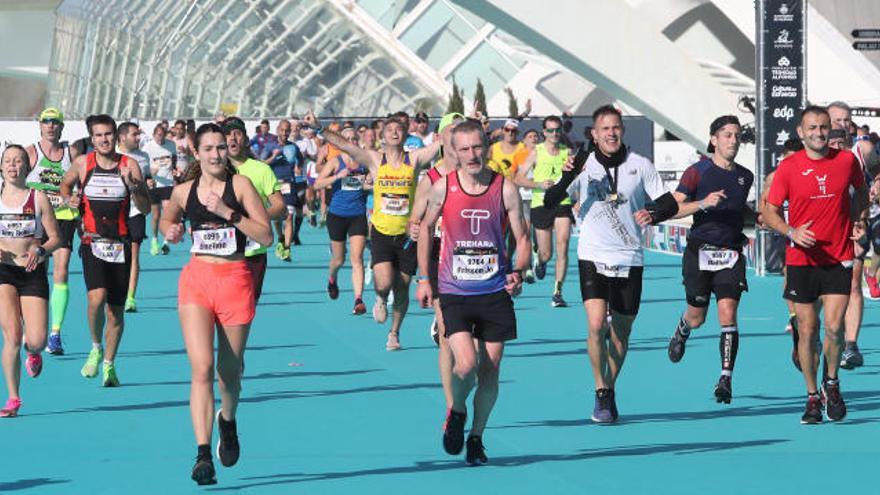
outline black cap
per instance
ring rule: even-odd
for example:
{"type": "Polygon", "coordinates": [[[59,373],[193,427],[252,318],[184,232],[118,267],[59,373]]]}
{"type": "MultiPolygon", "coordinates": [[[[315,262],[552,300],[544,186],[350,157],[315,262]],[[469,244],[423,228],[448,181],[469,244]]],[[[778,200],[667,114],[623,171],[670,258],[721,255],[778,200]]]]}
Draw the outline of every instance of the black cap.
{"type": "MultiPolygon", "coordinates": [[[[736,116],[732,115],[725,115],[717,118],[711,123],[710,128],[710,136],[714,136],[717,132],[725,126],[729,124],[734,124],[742,128],[740,121],[736,116]]],[[[714,153],[715,149],[710,140],[707,146],[707,153],[714,153]]]]}
{"type": "Polygon", "coordinates": [[[223,121],[222,127],[224,134],[229,134],[233,130],[237,129],[241,131],[247,136],[247,130],[244,122],[240,118],[232,116],[223,121]]]}

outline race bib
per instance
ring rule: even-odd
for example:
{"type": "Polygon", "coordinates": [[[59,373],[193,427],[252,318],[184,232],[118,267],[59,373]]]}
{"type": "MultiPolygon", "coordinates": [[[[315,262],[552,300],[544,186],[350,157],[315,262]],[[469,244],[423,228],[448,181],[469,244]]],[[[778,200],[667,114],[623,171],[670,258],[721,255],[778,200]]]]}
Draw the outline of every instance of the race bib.
{"type": "Polygon", "coordinates": [[[237,249],[237,243],[234,226],[226,228],[197,230],[192,231],[193,244],[190,250],[191,253],[198,254],[205,254],[221,256],[227,256],[235,253],[237,249]]]}
{"type": "Polygon", "coordinates": [[[499,269],[497,249],[491,248],[455,248],[453,253],[452,266],[453,270],[452,273],[454,280],[471,281],[482,281],[487,280],[497,274],[499,269]]]}
{"type": "Polygon", "coordinates": [[[387,215],[398,216],[408,216],[410,212],[410,208],[409,197],[406,195],[383,193],[381,199],[381,212],[387,215]]]}
{"type": "Polygon", "coordinates": [[[120,176],[116,175],[92,175],[84,189],[84,195],[91,199],[110,201],[121,201],[127,197],[127,191],[124,183],[120,176]]]}
{"type": "Polygon", "coordinates": [[[287,182],[284,182],[280,184],[280,192],[283,194],[290,194],[291,192],[291,184],[287,182]]]}
{"type": "Polygon", "coordinates": [[[90,243],[92,254],[97,258],[106,262],[111,263],[120,264],[125,262],[124,243],[107,240],[92,239],[90,243]]]}
{"type": "Polygon", "coordinates": [[[736,264],[739,258],[739,252],[734,250],[726,249],[722,249],[700,248],[698,252],[699,268],[702,271],[709,271],[714,272],[731,268],[736,264]]]}
{"type": "Polygon", "coordinates": [[[53,192],[45,192],[53,209],[59,209],[63,204],[63,199],[59,193],[53,192]]]}
{"type": "Polygon", "coordinates": [[[0,238],[17,238],[34,237],[36,230],[36,220],[32,218],[30,219],[0,219],[0,238]]]}
{"type": "Polygon", "coordinates": [[[341,184],[341,190],[346,191],[359,191],[363,190],[363,183],[362,176],[353,176],[349,175],[342,179],[341,184]]]}
{"type": "Polygon", "coordinates": [[[611,265],[595,262],[596,269],[597,273],[607,277],[616,278],[628,278],[630,268],[629,266],[611,265]]]}

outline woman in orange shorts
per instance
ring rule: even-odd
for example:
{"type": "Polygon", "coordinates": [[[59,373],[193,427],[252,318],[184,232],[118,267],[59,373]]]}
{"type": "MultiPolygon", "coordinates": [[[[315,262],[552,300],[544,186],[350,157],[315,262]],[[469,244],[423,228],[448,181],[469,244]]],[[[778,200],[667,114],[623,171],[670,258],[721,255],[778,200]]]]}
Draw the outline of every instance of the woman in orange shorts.
{"type": "Polygon", "coordinates": [[[256,191],[248,178],[236,174],[227,157],[226,141],[221,128],[215,124],[204,124],[196,132],[194,142],[197,161],[190,169],[184,182],[174,187],[168,207],[164,211],[160,226],[167,242],[180,243],[185,231],[181,220],[184,212],[191,225],[193,245],[191,249],[192,257],[181,273],[178,290],[178,307],[184,341],[191,367],[190,409],[198,452],[191,478],[200,485],[217,483],[211,453],[214,412],[214,342],[215,328],[218,342],[216,364],[221,396],[221,409],[216,415],[219,433],[217,456],[227,468],[237,463],[239,452],[235,415],[239,400],[244,351],[255,310],[253,279],[243,257],[247,237],[267,246],[273,241],[267,213],[256,191]]]}

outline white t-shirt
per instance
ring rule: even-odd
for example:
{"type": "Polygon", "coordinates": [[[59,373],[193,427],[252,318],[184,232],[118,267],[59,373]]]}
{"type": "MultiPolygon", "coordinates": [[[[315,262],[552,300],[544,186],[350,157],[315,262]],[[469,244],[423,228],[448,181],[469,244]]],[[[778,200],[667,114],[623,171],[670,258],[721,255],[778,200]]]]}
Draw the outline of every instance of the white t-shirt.
{"type": "Polygon", "coordinates": [[[167,139],[160,145],[152,139],[142,147],[142,151],[149,155],[151,168],[157,172],[151,174],[156,183],[156,188],[171,187],[174,185],[173,176],[173,165],[172,156],[176,156],[177,152],[177,148],[171,140],[167,139]]]}
{"type": "MultiPolygon", "coordinates": [[[[141,169],[142,177],[146,177],[150,175],[150,157],[144,152],[140,150],[136,150],[127,153],[119,152],[129,157],[137,162],[141,169]]],[[[149,211],[145,212],[141,212],[136,206],[134,201],[130,201],[130,217],[133,217],[139,214],[149,214],[149,211]]]]}
{"type": "Polygon", "coordinates": [[[317,147],[315,143],[312,139],[306,138],[304,137],[294,142],[300,150],[303,155],[317,156],[317,147]]]}
{"type": "MultiPolygon", "coordinates": [[[[625,162],[618,167],[617,178],[617,201],[611,201],[608,197],[611,192],[610,182],[604,167],[595,159],[595,152],[589,156],[584,169],[567,189],[568,194],[579,203],[578,219],[580,226],[578,249],[578,259],[616,266],[643,266],[642,227],[637,224],[633,216],[636,211],[643,209],[649,199],[654,200],[668,192],[654,166],[649,160],[630,151],[625,162]]],[[[614,170],[610,168],[609,172],[614,178],[614,170]]]]}

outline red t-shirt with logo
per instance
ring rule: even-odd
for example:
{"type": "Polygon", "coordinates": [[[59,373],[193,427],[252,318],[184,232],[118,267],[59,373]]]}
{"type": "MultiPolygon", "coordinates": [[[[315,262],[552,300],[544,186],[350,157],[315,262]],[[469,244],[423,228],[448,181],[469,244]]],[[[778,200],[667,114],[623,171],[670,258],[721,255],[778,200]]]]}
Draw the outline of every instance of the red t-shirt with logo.
{"type": "Polygon", "coordinates": [[[768,197],[770,203],[781,207],[787,199],[789,206],[789,225],[796,228],[809,221],[814,222],[807,228],[814,233],[816,244],[807,249],[790,242],[786,252],[786,264],[794,266],[826,266],[852,260],[854,256],[853,242],[851,238],[852,224],[850,217],[851,199],[849,187],[865,188],[865,179],[857,159],[850,151],[830,149],[826,156],[817,160],[810,159],[804,149],[781,161],[774,177],[768,197]]]}

